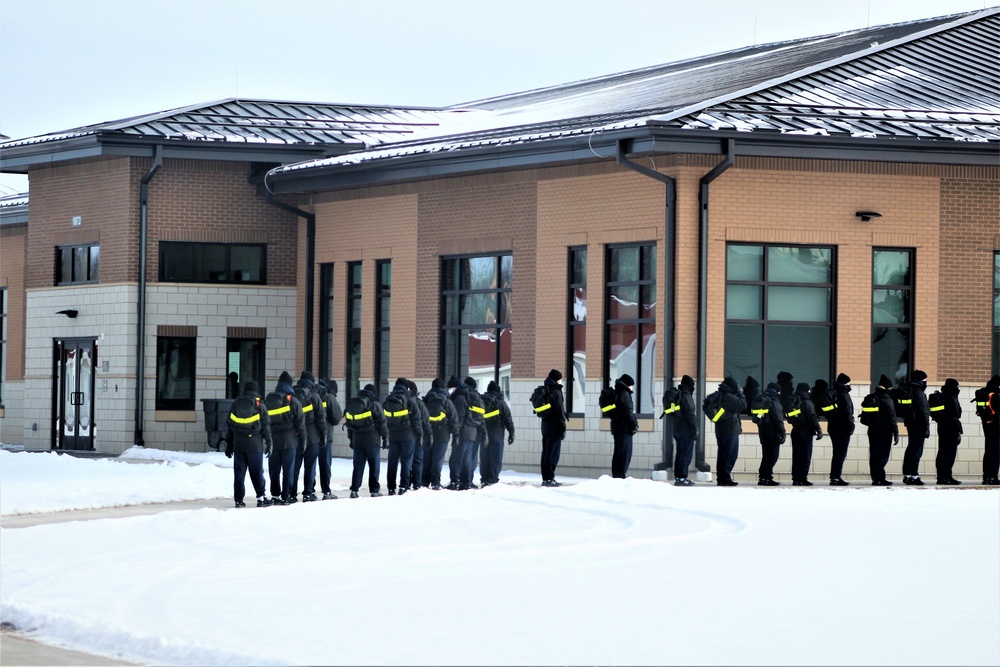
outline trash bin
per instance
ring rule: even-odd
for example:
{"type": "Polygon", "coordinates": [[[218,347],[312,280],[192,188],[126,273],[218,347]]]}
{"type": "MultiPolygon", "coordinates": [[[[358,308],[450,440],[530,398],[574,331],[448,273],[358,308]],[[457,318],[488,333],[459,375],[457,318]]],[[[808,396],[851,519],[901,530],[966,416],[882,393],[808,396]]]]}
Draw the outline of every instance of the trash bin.
{"type": "Polygon", "coordinates": [[[232,407],[233,399],[201,399],[203,406],[204,419],[207,436],[208,446],[210,450],[222,451],[224,447],[223,443],[227,428],[227,421],[232,407]]]}

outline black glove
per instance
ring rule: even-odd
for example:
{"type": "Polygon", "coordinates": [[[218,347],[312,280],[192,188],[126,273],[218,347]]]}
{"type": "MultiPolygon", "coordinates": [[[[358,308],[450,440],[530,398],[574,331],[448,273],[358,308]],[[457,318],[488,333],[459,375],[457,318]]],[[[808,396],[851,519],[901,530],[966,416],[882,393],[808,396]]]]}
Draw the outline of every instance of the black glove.
{"type": "Polygon", "coordinates": [[[816,441],[818,441],[822,439],[823,438],[823,434],[821,431],[817,433],[816,437],[816,441]]]}
{"type": "Polygon", "coordinates": [[[231,459],[233,456],[233,447],[231,443],[227,443],[226,449],[225,452],[226,456],[231,459]]]}
{"type": "Polygon", "coordinates": [[[508,445],[512,445],[514,443],[515,439],[514,435],[509,433],[508,437],[507,442],[508,445]]]}
{"type": "Polygon", "coordinates": [[[386,440],[382,440],[381,448],[384,449],[388,449],[388,441],[386,440]]]}
{"type": "Polygon", "coordinates": [[[900,439],[898,433],[896,434],[894,434],[893,441],[893,445],[898,445],[900,439]]]}
{"type": "Polygon", "coordinates": [[[271,442],[266,442],[264,452],[265,456],[270,456],[272,452],[273,448],[273,447],[271,442]]]}

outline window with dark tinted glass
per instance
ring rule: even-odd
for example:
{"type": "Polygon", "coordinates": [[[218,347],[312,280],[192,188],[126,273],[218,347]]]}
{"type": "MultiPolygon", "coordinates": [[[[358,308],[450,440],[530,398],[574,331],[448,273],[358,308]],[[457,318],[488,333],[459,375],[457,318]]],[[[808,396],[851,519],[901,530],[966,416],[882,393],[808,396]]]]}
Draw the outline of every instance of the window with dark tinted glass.
{"type": "Polygon", "coordinates": [[[873,253],[871,379],[873,387],[884,373],[895,385],[907,377],[912,367],[913,356],[914,278],[914,251],[910,249],[888,248],[874,248],[873,253]]]}
{"type": "Polygon", "coordinates": [[[318,370],[321,378],[327,379],[331,377],[332,369],[333,310],[334,296],[334,265],[330,263],[320,264],[320,293],[318,370]]]}
{"type": "Polygon", "coordinates": [[[361,343],[361,311],[362,289],[362,262],[350,262],[347,266],[348,279],[347,285],[346,360],[347,399],[351,397],[361,389],[360,376],[361,343]]]}
{"type": "Polygon", "coordinates": [[[99,278],[99,263],[100,249],[99,245],[78,245],[57,247],[56,252],[56,285],[62,285],[84,283],[97,283],[99,278]]]}
{"type": "Polygon", "coordinates": [[[391,260],[380,260],[376,262],[377,277],[375,337],[374,341],[375,385],[378,389],[380,398],[384,398],[389,392],[390,353],[391,349],[390,341],[391,321],[391,260]]]}
{"type": "Polygon", "coordinates": [[[246,284],[266,284],[266,244],[226,244],[161,241],[159,247],[159,281],[164,282],[246,284]]]}
{"type": "Polygon", "coordinates": [[[155,406],[159,410],[195,410],[196,346],[196,338],[160,336],[157,340],[157,372],[155,406]]]}

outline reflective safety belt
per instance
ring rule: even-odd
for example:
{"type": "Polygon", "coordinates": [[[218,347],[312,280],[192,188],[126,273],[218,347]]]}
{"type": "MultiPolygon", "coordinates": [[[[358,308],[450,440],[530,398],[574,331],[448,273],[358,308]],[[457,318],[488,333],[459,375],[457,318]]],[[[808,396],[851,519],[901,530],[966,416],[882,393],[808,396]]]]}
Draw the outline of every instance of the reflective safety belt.
{"type": "Polygon", "coordinates": [[[873,406],[875,407],[862,407],[862,412],[876,412],[879,410],[878,406],[873,406]]]}
{"type": "Polygon", "coordinates": [[[370,410],[363,413],[356,414],[346,413],[345,418],[350,421],[355,421],[373,417],[372,416],[372,412],[370,410]]]}
{"type": "Polygon", "coordinates": [[[271,409],[267,410],[269,417],[285,413],[290,411],[290,406],[286,405],[275,409],[271,409]]]}
{"type": "Polygon", "coordinates": [[[313,405],[310,401],[308,404],[303,405],[303,411],[304,413],[313,411],[313,405]]]}
{"type": "Polygon", "coordinates": [[[937,406],[930,406],[929,409],[930,412],[936,412],[944,410],[944,404],[937,406]]]}
{"type": "Polygon", "coordinates": [[[761,408],[759,409],[753,409],[752,412],[753,414],[758,416],[758,417],[762,418],[769,412],[769,408],[761,408]]]}
{"type": "Polygon", "coordinates": [[[551,408],[552,407],[551,403],[548,403],[544,405],[533,409],[536,414],[542,412],[551,408]]]}
{"type": "Polygon", "coordinates": [[[664,408],[664,414],[670,414],[674,412],[679,411],[680,407],[679,404],[674,403],[664,408]]]}
{"type": "Polygon", "coordinates": [[[400,417],[407,416],[409,413],[408,409],[404,409],[399,411],[394,412],[390,411],[386,411],[385,414],[388,417],[400,417]]]}
{"type": "Polygon", "coordinates": [[[836,409],[838,407],[836,403],[834,403],[829,405],[821,407],[822,412],[829,412],[836,409]]]}
{"type": "Polygon", "coordinates": [[[500,410],[496,409],[488,413],[484,413],[484,418],[489,419],[497,416],[500,414],[500,410]]]}
{"type": "Polygon", "coordinates": [[[257,413],[252,416],[247,418],[241,418],[233,414],[230,414],[230,418],[234,423],[241,424],[250,424],[259,421],[260,417],[260,413],[257,413]]]}
{"type": "MultiPolygon", "coordinates": [[[[611,405],[605,406],[601,408],[602,413],[607,413],[616,408],[616,404],[612,403],[611,405]]],[[[547,409],[549,406],[549,404],[538,410],[536,410],[536,412],[542,409],[547,409]]]]}
{"type": "Polygon", "coordinates": [[[725,413],[725,409],[720,407],[718,411],[711,419],[713,423],[717,422],[723,415],[725,413]]]}
{"type": "Polygon", "coordinates": [[[790,419],[791,418],[795,417],[801,414],[801,409],[796,409],[786,414],[786,417],[790,419]]]}
{"type": "Polygon", "coordinates": [[[485,415],[485,409],[481,407],[469,405],[469,410],[473,412],[476,412],[482,415],[485,415]]]}
{"type": "Polygon", "coordinates": [[[429,419],[432,422],[436,422],[444,420],[446,417],[446,413],[442,411],[439,415],[435,416],[430,416],[429,419]]]}

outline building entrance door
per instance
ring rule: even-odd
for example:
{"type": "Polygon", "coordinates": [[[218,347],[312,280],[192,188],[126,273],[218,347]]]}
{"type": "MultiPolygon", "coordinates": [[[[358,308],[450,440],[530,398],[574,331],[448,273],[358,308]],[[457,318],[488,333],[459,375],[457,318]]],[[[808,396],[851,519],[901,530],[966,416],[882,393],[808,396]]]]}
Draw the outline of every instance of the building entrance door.
{"type": "Polygon", "coordinates": [[[66,339],[55,341],[55,381],[53,385],[53,399],[55,420],[53,431],[53,448],[63,450],[93,450],[95,433],[94,417],[95,375],[97,348],[95,339],[66,339]]]}

